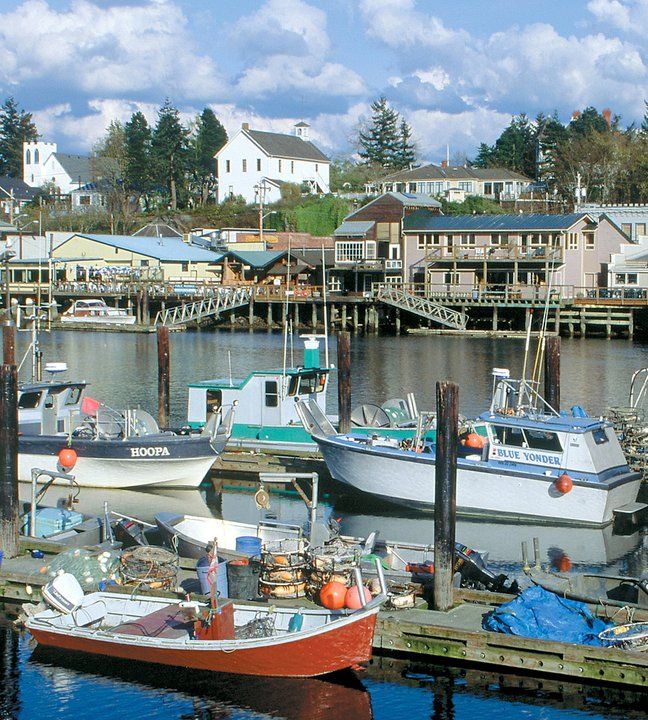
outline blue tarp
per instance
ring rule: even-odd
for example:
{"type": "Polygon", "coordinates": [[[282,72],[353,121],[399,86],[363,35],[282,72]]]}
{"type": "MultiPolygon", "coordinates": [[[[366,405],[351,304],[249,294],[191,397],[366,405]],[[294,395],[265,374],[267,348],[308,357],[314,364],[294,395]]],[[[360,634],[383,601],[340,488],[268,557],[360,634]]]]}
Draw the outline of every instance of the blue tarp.
{"type": "Polygon", "coordinates": [[[534,586],[524,591],[516,599],[497,608],[484,619],[482,626],[486,630],[519,636],[572,643],[601,646],[606,644],[599,640],[598,634],[608,627],[607,623],[593,616],[585,604],[575,601],[563,598],[539,586],[534,586]]]}

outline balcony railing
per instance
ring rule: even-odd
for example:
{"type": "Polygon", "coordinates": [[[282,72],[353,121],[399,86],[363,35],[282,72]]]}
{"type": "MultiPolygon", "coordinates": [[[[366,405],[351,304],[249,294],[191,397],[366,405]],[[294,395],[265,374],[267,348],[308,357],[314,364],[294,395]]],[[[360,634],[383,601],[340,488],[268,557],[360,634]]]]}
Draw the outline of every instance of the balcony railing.
{"type": "Polygon", "coordinates": [[[467,262],[519,261],[545,263],[550,262],[562,262],[563,256],[563,249],[544,245],[521,246],[517,245],[454,245],[452,246],[440,246],[426,247],[427,254],[418,264],[428,263],[438,261],[448,261],[467,262]]]}

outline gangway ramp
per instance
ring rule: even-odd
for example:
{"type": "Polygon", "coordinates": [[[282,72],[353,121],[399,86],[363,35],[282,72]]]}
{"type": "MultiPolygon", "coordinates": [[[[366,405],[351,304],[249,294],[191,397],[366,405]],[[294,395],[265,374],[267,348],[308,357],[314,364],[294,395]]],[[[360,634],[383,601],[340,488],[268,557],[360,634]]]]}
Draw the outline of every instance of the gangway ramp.
{"type": "Polygon", "coordinates": [[[379,286],[373,294],[376,300],[454,329],[465,330],[467,325],[468,316],[464,313],[452,309],[421,296],[409,293],[397,285],[393,286],[387,284],[379,286]]]}
{"type": "Polygon", "coordinates": [[[213,296],[200,300],[189,302],[184,302],[179,305],[158,312],[154,323],[170,327],[182,325],[192,322],[200,322],[209,317],[217,317],[222,313],[248,304],[253,296],[253,289],[249,287],[221,287],[216,290],[213,296]]]}

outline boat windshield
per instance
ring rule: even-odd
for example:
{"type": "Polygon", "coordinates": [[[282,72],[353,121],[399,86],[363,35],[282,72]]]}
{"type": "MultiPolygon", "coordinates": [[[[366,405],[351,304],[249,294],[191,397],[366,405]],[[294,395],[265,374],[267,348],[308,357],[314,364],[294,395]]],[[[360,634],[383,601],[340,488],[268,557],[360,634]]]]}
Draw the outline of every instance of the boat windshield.
{"type": "Polygon", "coordinates": [[[536,429],[492,425],[493,435],[493,442],[510,446],[549,451],[552,452],[562,452],[562,445],[557,433],[536,429]]]}
{"type": "Polygon", "coordinates": [[[288,395],[290,396],[311,394],[324,392],[326,385],[326,373],[310,372],[305,373],[301,373],[291,377],[288,395]]]}

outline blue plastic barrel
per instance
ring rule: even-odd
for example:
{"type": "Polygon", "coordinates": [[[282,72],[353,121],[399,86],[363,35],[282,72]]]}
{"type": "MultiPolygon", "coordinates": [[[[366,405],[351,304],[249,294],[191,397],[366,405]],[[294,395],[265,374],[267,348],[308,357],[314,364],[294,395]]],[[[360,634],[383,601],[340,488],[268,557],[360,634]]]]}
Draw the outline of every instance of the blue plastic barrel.
{"type": "MultiPolygon", "coordinates": [[[[219,559],[216,575],[216,590],[219,597],[228,597],[227,561],[219,559]]],[[[210,561],[207,557],[203,556],[198,561],[196,569],[201,588],[201,592],[206,595],[210,594],[211,590],[208,578],[208,573],[210,565],[210,561]]]]}
{"type": "Polygon", "coordinates": [[[261,539],[255,536],[240,536],[236,539],[236,543],[235,547],[237,552],[252,556],[259,555],[261,552],[261,548],[262,544],[261,539]]]}

